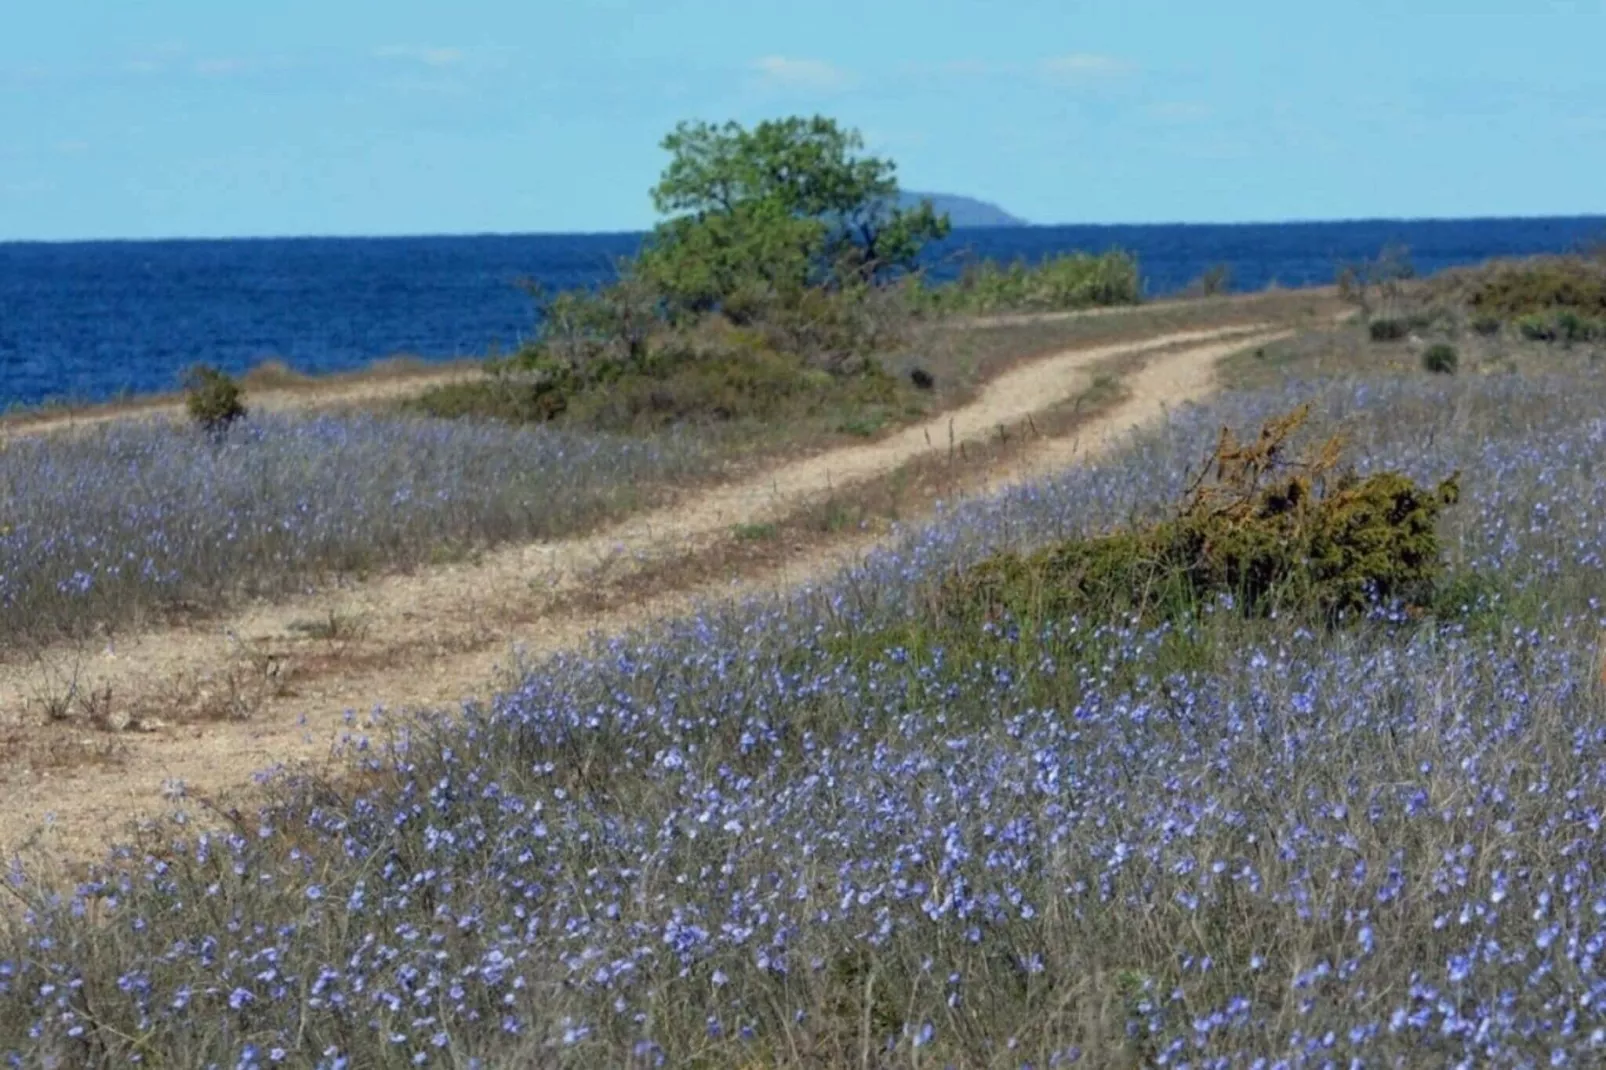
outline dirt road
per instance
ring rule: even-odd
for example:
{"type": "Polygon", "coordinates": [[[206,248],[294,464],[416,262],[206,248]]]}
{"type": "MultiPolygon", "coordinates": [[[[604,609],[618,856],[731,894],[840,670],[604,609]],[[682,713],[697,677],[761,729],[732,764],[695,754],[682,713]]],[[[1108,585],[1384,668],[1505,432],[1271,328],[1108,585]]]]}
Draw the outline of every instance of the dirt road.
{"type": "Polygon", "coordinates": [[[1282,335],[1264,325],[1168,334],[1135,343],[1078,349],[1027,362],[994,379],[967,406],[878,440],[774,466],[758,476],[715,487],[588,537],[503,548],[476,561],[431,569],[254,608],[208,625],[122,637],[104,649],[51,651],[43,659],[0,661],[0,737],[19,758],[0,771],[8,803],[0,817],[0,849],[29,840],[76,857],[94,853],[135,816],[162,813],[179,783],[190,793],[221,799],[249,785],[255,772],[280,762],[318,762],[345,728],[346,712],[447,705],[492,689],[517,647],[533,657],[682,611],[701,600],[777,590],[830,575],[871,548],[874,535],[803,547],[760,569],[690,584],[603,612],[553,611],[554,599],[567,591],[628,582],[632,572],[698,553],[733,537],[734,525],[777,522],[833,492],[885,475],[910,462],[1012,429],[1087,389],[1095,369],[1120,359],[1138,364],[1126,377],[1127,397],[1066,439],[1039,438],[986,477],[985,486],[998,487],[1095,455],[1128,430],[1209,393],[1219,359],[1282,335]],[[117,727],[148,728],[142,733],[43,723],[39,698],[72,676],[84,694],[104,695],[117,727]]]}

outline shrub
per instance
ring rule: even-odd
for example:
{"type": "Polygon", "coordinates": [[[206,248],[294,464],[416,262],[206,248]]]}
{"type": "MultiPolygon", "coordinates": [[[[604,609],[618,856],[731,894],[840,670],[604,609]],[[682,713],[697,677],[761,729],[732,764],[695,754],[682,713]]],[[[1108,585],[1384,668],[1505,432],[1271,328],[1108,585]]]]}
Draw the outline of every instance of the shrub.
{"type": "Polygon", "coordinates": [[[1502,328],[1503,322],[1498,316],[1486,315],[1479,315],[1474,317],[1471,323],[1473,331],[1480,336],[1491,337],[1498,335],[1502,328]]]}
{"type": "Polygon", "coordinates": [[[1376,258],[1339,266],[1336,277],[1340,298],[1369,312],[1373,305],[1372,293],[1374,288],[1385,306],[1397,303],[1402,297],[1405,284],[1417,276],[1407,246],[1391,242],[1382,248],[1376,258]]]}
{"type": "Polygon", "coordinates": [[[1368,328],[1370,337],[1373,342],[1384,342],[1397,341],[1405,338],[1408,334],[1410,329],[1408,324],[1405,320],[1397,318],[1380,318],[1371,321],[1368,328]]]}
{"type": "Polygon", "coordinates": [[[1606,332],[1602,332],[1602,324],[1591,320],[1570,309],[1556,313],[1554,320],[1557,334],[1563,342],[1569,344],[1589,341],[1597,337],[1606,336],[1606,332]]]}
{"type": "Polygon", "coordinates": [[[1438,343],[1431,346],[1422,354],[1422,365],[1426,371],[1439,374],[1454,374],[1458,368],[1458,351],[1454,346],[1447,343],[1438,343]]]}
{"type": "Polygon", "coordinates": [[[193,422],[208,433],[216,435],[221,434],[247,414],[240,385],[225,372],[207,365],[196,365],[186,376],[186,409],[193,422]]]}
{"type": "Polygon", "coordinates": [[[946,285],[914,289],[916,305],[932,311],[983,314],[1006,311],[1057,311],[1140,303],[1143,289],[1136,258],[1118,249],[1099,255],[1074,253],[1051,257],[1032,265],[1020,259],[1004,268],[992,260],[968,265],[957,281],[946,285]]]}
{"type": "Polygon", "coordinates": [[[1228,293],[1231,287],[1232,270],[1230,265],[1223,263],[1211,266],[1185,288],[1184,294],[1190,296],[1211,297],[1228,293]]]}
{"type": "Polygon", "coordinates": [[[838,289],[807,288],[754,309],[749,321],[770,349],[802,358],[806,363],[838,374],[858,370],[869,356],[894,349],[904,339],[908,318],[908,307],[901,295],[860,284],[838,289]]]}
{"type": "Polygon", "coordinates": [[[1438,286],[1463,293],[1466,303],[1477,312],[1507,319],[1568,308],[1585,317],[1606,316],[1606,262],[1577,256],[1547,256],[1514,261],[1494,261],[1477,268],[1448,273],[1438,286]]]}
{"type": "Polygon", "coordinates": [[[1002,553],[958,574],[945,584],[940,599],[950,615],[1101,616],[1125,609],[1168,618],[1226,597],[1249,615],[1265,615],[1284,609],[1335,619],[1360,613],[1380,603],[1421,607],[1431,604],[1440,567],[1436,521],[1441,508],[1459,497],[1456,476],[1429,490],[1396,472],[1335,475],[1342,442],[1334,437],[1302,460],[1284,461],[1289,438],[1308,418],[1308,405],[1266,425],[1255,443],[1241,444],[1225,429],[1207,469],[1189,492],[1176,516],[1148,527],[1064,541],[1027,555],[1002,553]]]}
{"type": "Polygon", "coordinates": [[[1521,337],[1528,341],[1551,342],[1558,340],[1559,336],[1555,322],[1551,316],[1539,313],[1531,313],[1518,318],[1515,325],[1521,337]]]}

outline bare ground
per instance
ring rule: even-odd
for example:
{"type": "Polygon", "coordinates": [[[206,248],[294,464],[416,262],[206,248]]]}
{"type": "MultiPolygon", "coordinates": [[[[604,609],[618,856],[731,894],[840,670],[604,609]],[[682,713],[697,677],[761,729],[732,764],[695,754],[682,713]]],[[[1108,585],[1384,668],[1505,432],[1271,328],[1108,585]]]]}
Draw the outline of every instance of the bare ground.
{"type": "Polygon", "coordinates": [[[1012,431],[1089,388],[1095,370],[1130,359],[1124,397],[1065,437],[1038,437],[971,484],[978,493],[1066,466],[1102,450],[1130,429],[1211,392],[1218,360],[1286,335],[1260,325],[1162,335],[1141,342],[1078,349],[1022,364],[995,378],[962,408],[879,440],[780,464],[587,537],[501,549],[470,562],[393,576],[249,609],[212,623],[125,636],[93,649],[59,648],[28,659],[0,656],[0,777],[9,801],[0,819],[0,846],[9,850],[29,842],[69,857],[88,857],[122,833],[132,819],[164,813],[180,784],[187,795],[228,802],[249,792],[254,772],[282,763],[320,763],[349,725],[347,713],[445,706],[491,691],[513,666],[515,650],[535,657],[688,610],[704,600],[779,591],[827,577],[865,554],[881,536],[865,532],[803,541],[761,565],[722,575],[688,568],[685,583],[656,584],[651,595],[632,590],[632,579],[649,570],[672,574],[676,563],[734,539],[736,526],[774,523],[844,491],[925,458],[1012,431]],[[49,720],[45,708],[71,686],[101,723],[49,720]],[[578,603],[566,598],[579,590],[591,597],[578,603]]]}

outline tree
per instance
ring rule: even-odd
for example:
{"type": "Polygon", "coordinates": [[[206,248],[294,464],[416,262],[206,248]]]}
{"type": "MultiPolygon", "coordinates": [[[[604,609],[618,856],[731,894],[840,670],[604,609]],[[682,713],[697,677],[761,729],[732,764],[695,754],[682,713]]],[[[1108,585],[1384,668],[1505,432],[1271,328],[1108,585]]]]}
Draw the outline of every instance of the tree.
{"type": "Polygon", "coordinates": [[[776,301],[793,301],[809,287],[845,288],[880,283],[914,268],[923,243],[948,235],[949,223],[926,202],[913,211],[898,208],[895,167],[889,160],[863,155],[863,138],[826,117],[765,121],[750,130],[738,124],[681,123],[661,144],[672,157],[652,195],[656,210],[669,217],[655,229],[642,258],[643,269],[679,311],[698,313],[721,309],[739,320],[752,308],[776,301]]]}

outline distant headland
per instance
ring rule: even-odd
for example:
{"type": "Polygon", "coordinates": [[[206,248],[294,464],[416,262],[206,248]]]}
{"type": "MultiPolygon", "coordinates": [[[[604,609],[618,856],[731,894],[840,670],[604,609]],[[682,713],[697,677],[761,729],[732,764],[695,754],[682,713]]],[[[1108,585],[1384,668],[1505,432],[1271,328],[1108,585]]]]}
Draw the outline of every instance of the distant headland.
{"type": "Polygon", "coordinates": [[[941,193],[901,191],[899,195],[899,207],[915,207],[923,200],[930,200],[937,214],[947,213],[954,228],[1028,226],[1027,221],[1012,215],[996,205],[965,196],[941,193]]]}

